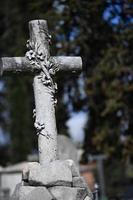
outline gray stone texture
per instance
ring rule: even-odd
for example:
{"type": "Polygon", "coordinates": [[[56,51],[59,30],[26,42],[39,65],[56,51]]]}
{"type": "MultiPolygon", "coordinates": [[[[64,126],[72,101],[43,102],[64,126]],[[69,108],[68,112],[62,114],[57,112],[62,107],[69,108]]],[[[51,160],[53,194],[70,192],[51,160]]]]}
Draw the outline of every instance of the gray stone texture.
{"type": "Polygon", "coordinates": [[[11,200],[23,200],[31,191],[35,189],[35,187],[29,186],[22,186],[22,183],[18,183],[20,184],[17,184],[16,188],[11,198],[11,200]]]}
{"type": "MultiPolygon", "coordinates": [[[[38,163],[32,162],[34,163],[29,163],[25,169],[23,171],[23,180],[28,184],[34,188],[34,189],[39,187],[40,186],[45,186],[49,191],[56,200],[81,200],[87,198],[92,199],[92,194],[88,188],[86,183],[83,177],[80,176],[79,171],[73,160],[58,160],[48,163],[47,163],[43,166],[38,163]]],[[[29,200],[31,197],[31,193],[29,193],[25,200],[29,200]]],[[[20,192],[21,196],[25,192],[20,192]]],[[[38,200],[42,198],[38,196],[38,200]]],[[[39,191],[36,191],[36,196],[38,192],[39,191]]],[[[45,191],[41,192],[44,193],[45,191]]],[[[23,191],[22,188],[21,191],[23,191]]],[[[22,200],[24,199],[19,199],[22,200]]]]}
{"type": "Polygon", "coordinates": [[[73,177],[72,186],[75,187],[86,188],[87,186],[87,185],[83,177],[73,177]]]}
{"type": "Polygon", "coordinates": [[[73,177],[72,187],[73,186],[74,187],[85,188],[87,192],[90,199],[94,198],[93,197],[93,196],[88,186],[87,185],[87,184],[84,178],[82,177],[73,177]]]}
{"type": "Polygon", "coordinates": [[[26,167],[24,171],[23,176],[25,179],[24,187],[20,183],[16,188],[16,190],[11,200],[36,200],[34,199],[41,200],[72,200],[91,200],[93,199],[92,194],[88,188],[86,183],[83,177],[80,177],[77,168],[72,160],[60,161],[62,160],[57,160],[50,163],[48,163],[44,166],[42,166],[38,163],[31,163],[26,167]],[[73,177],[72,175],[73,172],[73,177]],[[45,199],[44,198],[45,195],[45,199]]]}
{"type": "Polygon", "coordinates": [[[76,147],[72,142],[71,139],[64,135],[58,135],[57,138],[57,142],[58,152],[57,150],[58,154],[58,158],[61,160],[65,160],[70,159],[74,161],[77,167],[78,165],[78,155],[76,147]]]}
{"type": "Polygon", "coordinates": [[[73,162],[75,161],[68,159],[70,160],[66,160],[63,162],[66,162],[70,168],[72,173],[72,177],[79,177],[80,175],[79,170],[75,163],[73,162]]]}
{"type": "Polygon", "coordinates": [[[93,199],[88,196],[85,196],[87,197],[83,200],[91,200],[93,199]]]}
{"type": "Polygon", "coordinates": [[[89,197],[85,188],[81,188],[75,187],[77,188],[61,186],[56,186],[47,188],[43,186],[44,187],[37,186],[39,187],[27,186],[23,186],[20,184],[19,183],[11,199],[12,200],[91,200],[91,198],[89,197]]]}
{"type": "Polygon", "coordinates": [[[11,200],[18,200],[19,198],[19,193],[21,185],[21,183],[17,184],[15,189],[11,198],[11,200]]]}
{"type": "Polygon", "coordinates": [[[18,184],[15,191],[14,192],[13,197],[12,195],[11,200],[45,200],[43,199],[47,200],[51,200],[55,199],[53,197],[45,187],[37,187],[27,186],[23,186],[20,184],[18,184]]]}
{"type": "Polygon", "coordinates": [[[24,200],[30,192],[32,192],[35,188],[36,187],[28,186],[21,186],[19,190],[19,200],[24,200]]]}
{"type": "Polygon", "coordinates": [[[29,193],[24,199],[20,199],[23,200],[53,200],[54,199],[47,189],[44,187],[36,187],[35,189],[30,192],[29,193]]]}
{"type": "Polygon", "coordinates": [[[67,163],[68,162],[60,161],[62,160],[58,160],[54,161],[45,165],[46,166],[41,166],[40,164],[36,165],[38,164],[29,165],[29,172],[25,174],[28,174],[28,180],[29,184],[33,186],[40,185],[48,186],[59,185],[63,185],[70,186],[72,182],[72,175],[71,170],[67,163]]]}
{"type": "Polygon", "coordinates": [[[57,186],[49,188],[50,193],[52,193],[52,195],[56,198],[54,199],[61,200],[83,200],[87,197],[87,193],[85,189],[83,188],[73,188],[60,186],[57,186]]]}

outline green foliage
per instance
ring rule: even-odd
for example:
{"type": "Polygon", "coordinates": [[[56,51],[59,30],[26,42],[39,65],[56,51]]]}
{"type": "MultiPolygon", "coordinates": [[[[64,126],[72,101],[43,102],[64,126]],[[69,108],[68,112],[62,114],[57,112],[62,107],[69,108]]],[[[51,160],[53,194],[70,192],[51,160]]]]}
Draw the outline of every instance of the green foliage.
{"type": "MultiPolygon", "coordinates": [[[[125,27],[125,23],[123,22],[123,25],[119,26],[119,22],[115,27],[112,27],[111,38],[105,37],[109,39],[101,45],[102,50],[99,52],[102,52],[101,57],[98,63],[91,68],[88,75],[86,91],[89,97],[90,118],[94,118],[88,123],[88,128],[86,128],[85,146],[86,152],[90,153],[93,152],[105,153],[109,156],[115,156],[119,158],[127,158],[127,156],[132,156],[132,151],[128,151],[128,155],[125,156],[125,150],[127,147],[128,136],[129,138],[132,133],[132,116],[133,112],[131,103],[133,99],[132,98],[133,87],[132,86],[133,77],[132,70],[133,63],[132,54],[132,42],[133,32],[130,26],[130,24],[125,27]],[[121,141],[121,137],[124,135],[125,139],[124,141],[121,141]],[[89,142],[90,148],[88,147],[88,140],[92,140],[89,142]],[[125,125],[127,127],[125,130],[125,125]]],[[[126,16],[121,19],[122,21],[128,16],[124,15],[126,16]]]]}

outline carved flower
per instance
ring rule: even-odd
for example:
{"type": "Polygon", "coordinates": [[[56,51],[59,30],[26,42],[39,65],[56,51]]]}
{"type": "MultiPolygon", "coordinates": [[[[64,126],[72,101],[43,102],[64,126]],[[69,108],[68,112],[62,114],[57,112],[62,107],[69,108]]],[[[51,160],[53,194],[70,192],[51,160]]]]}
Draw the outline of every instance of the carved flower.
{"type": "Polygon", "coordinates": [[[47,86],[51,85],[51,81],[50,80],[42,79],[42,83],[47,86]]]}
{"type": "Polygon", "coordinates": [[[45,127],[44,123],[41,124],[40,122],[35,122],[34,125],[35,129],[36,127],[37,132],[38,132],[42,131],[45,127]]]}
{"type": "Polygon", "coordinates": [[[30,42],[31,41],[27,40],[26,46],[29,50],[30,46],[30,42]]]}
{"type": "Polygon", "coordinates": [[[37,54],[37,58],[42,61],[44,60],[44,56],[42,52],[38,52],[37,54]]]}
{"type": "Polygon", "coordinates": [[[57,99],[54,99],[54,104],[56,107],[57,101],[57,99]]]}
{"type": "Polygon", "coordinates": [[[55,71],[52,67],[50,70],[49,68],[49,72],[51,75],[55,75],[55,71]]]}
{"type": "Polygon", "coordinates": [[[35,59],[36,54],[35,53],[33,50],[30,50],[26,52],[26,57],[30,60],[35,59]]]}

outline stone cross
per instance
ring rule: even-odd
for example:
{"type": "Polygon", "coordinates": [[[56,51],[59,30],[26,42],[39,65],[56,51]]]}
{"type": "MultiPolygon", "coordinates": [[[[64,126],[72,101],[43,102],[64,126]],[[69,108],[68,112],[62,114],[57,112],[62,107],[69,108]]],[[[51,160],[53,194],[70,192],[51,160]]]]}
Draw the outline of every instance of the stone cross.
{"type": "Polygon", "coordinates": [[[55,115],[55,107],[56,101],[55,96],[55,92],[57,88],[56,84],[54,81],[54,76],[57,71],[64,71],[64,75],[65,77],[65,72],[69,71],[76,72],[81,70],[82,66],[82,61],[80,57],[71,57],[63,56],[51,57],[49,47],[51,37],[48,32],[47,21],[43,20],[34,20],[29,22],[30,39],[27,43],[28,50],[25,57],[5,57],[0,59],[0,73],[7,72],[19,72],[30,71],[34,73],[34,77],[33,84],[35,100],[35,110],[33,111],[35,119],[34,125],[38,136],[39,160],[40,164],[43,165],[48,162],[53,161],[57,159],[57,133],[55,115]]]}

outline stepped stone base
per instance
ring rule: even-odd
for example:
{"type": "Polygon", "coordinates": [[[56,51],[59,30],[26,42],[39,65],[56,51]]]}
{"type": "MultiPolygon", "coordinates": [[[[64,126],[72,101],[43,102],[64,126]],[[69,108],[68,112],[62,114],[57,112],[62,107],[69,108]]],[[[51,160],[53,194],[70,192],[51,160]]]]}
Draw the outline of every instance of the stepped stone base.
{"type": "Polygon", "coordinates": [[[78,171],[73,161],[72,160],[68,160],[64,161],[57,160],[57,161],[52,162],[41,167],[39,163],[29,163],[29,164],[25,170],[24,168],[23,174],[22,183],[21,183],[17,185],[13,195],[10,200],[91,200],[93,199],[92,194],[88,188],[83,178],[81,177],[80,176],[78,171]]]}

